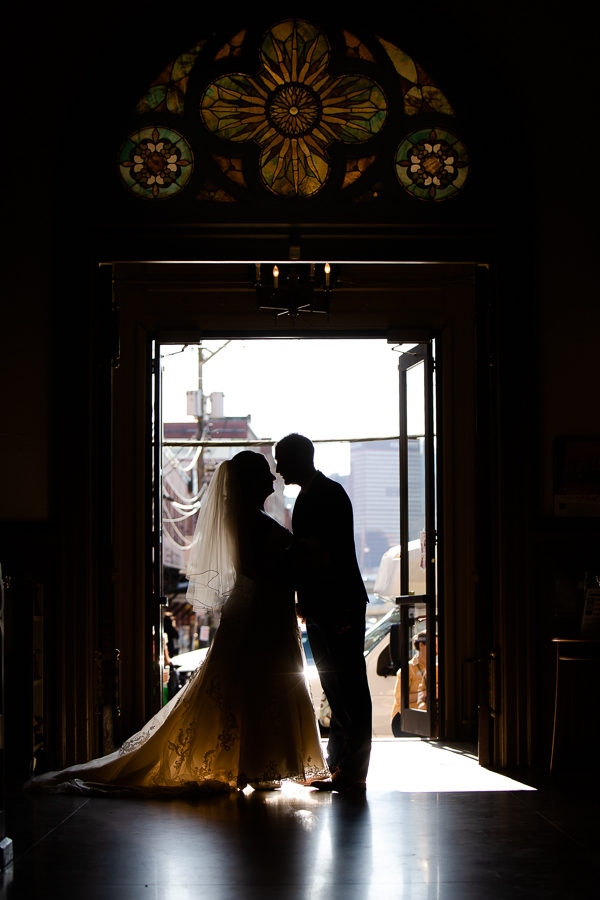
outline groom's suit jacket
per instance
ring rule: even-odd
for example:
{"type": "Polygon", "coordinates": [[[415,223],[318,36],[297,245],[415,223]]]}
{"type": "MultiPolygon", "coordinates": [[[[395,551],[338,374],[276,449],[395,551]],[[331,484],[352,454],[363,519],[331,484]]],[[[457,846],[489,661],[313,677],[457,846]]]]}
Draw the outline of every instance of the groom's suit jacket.
{"type": "Polygon", "coordinates": [[[311,483],[297,496],[292,517],[292,531],[297,540],[296,561],[296,584],[299,610],[303,616],[313,618],[324,626],[334,625],[348,613],[363,613],[368,599],[363,579],[358,566],[355,549],[352,505],[344,488],[318,471],[311,483]]]}

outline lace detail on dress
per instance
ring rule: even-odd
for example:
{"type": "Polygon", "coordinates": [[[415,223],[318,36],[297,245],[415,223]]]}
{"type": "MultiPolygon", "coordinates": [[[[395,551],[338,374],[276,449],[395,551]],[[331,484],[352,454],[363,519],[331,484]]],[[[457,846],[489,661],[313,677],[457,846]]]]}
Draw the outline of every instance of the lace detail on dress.
{"type": "Polygon", "coordinates": [[[159,727],[159,723],[153,719],[145,725],[143,729],[138,732],[125,741],[119,749],[118,752],[121,756],[130,754],[147,742],[152,733],[159,727]]]}
{"type": "Polygon", "coordinates": [[[193,685],[201,675],[206,664],[207,657],[192,674],[182,690],[150,720],[144,725],[142,729],[126,740],[117,751],[121,756],[128,755],[148,742],[153,733],[164,724],[167,719],[174,714],[176,708],[182,708],[188,711],[192,702],[190,695],[193,685]]]}
{"type": "Polygon", "coordinates": [[[235,715],[230,709],[226,709],[226,705],[219,677],[215,677],[210,680],[208,691],[208,695],[222,713],[223,715],[223,727],[218,736],[218,747],[226,751],[230,751],[235,742],[239,741],[239,732],[235,715]]]}
{"type": "Polygon", "coordinates": [[[169,741],[167,744],[168,749],[171,750],[175,758],[172,763],[172,767],[177,774],[185,761],[186,757],[189,753],[189,748],[193,730],[190,724],[185,731],[181,730],[178,735],[177,741],[169,741]]]}
{"type": "Polygon", "coordinates": [[[229,752],[232,749],[235,743],[239,742],[239,738],[235,716],[230,712],[226,717],[225,722],[225,726],[218,736],[219,748],[229,752]]]}

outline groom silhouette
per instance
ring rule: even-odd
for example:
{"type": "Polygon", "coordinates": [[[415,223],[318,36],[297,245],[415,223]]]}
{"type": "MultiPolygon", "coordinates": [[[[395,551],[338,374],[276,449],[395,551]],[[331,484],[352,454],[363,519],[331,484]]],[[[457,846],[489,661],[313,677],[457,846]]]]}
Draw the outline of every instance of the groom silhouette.
{"type": "Polygon", "coordinates": [[[330,780],[313,782],[313,786],[321,790],[340,790],[364,789],[371,750],[371,703],[364,657],[365,614],[368,597],[357,562],[354,542],[352,505],[343,487],[314,468],[314,446],[306,436],[290,433],[275,445],[276,470],[287,484],[298,484],[302,488],[295,502],[292,520],[298,612],[306,621],[307,634],[323,688],[331,709],[331,721],[328,745],[328,763],[332,775],[330,780]]]}

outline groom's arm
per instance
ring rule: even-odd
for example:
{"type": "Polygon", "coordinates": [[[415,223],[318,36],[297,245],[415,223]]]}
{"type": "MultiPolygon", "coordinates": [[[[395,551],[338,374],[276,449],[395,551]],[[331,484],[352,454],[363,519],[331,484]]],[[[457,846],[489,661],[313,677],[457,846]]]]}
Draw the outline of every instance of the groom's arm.
{"type": "Polygon", "coordinates": [[[298,611],[303,618],[301,595],[307,596],[318,591],[321,603],[325,603],[328,608],[322,611],[329,614],[336,633],[343,633],[352,627],[356,605],[352,598],[352,574],[357,568],[354,541],[353,514],[351,502],[345,490],[336,482],[330,482],[318,491],[306,496],[301,509],[296,510],[294,516],[294,537],[292,549],[295,584],[299,598],[298,611]]]}
{"type": "Polygon", "coordinates": [[[333,509],[336,521],[333,551],[338,561],[339,570],[338,591],[339,600],[336,612],[336,633],[340,635],[353,630],[358,626],[364,630],[364,623],[359,615],[357,620],[357,612],[364,612],[364,605],[368,600],[363,578],[357,560],[355,545],[353,508],[349,496],[340,484],[333,509]]]}

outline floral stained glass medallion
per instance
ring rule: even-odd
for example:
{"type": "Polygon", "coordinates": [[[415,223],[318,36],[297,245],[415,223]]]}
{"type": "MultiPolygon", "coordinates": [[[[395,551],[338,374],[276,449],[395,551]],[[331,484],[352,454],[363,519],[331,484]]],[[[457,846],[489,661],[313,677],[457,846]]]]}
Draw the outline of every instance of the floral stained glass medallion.
{"type": "Polygon", "coordinates": [[[428,201],[440,201],[454,196],[463,188],[469,172],[469,159],[467,150],[457,136],[441,128],[428,128],[414,132],[406,137],[398,147],[395,158],[396,174],[401,185],[410,194],[418,199],[428,201]]]}
{"type": "Polygon", "coordinates": [[[140,129],[129,136],[122,146],[119,156],[119,169],[122,180],[128,189],[138,197],[149,199],[169,198],[181,191],[189,181],[193,170],[193,156],[191,148],[185,138],[175,130],[162,126],[151,125],[140,129]]]}
{"type": "Polygon", "coordinates": [[[207,131],[228,142],[255,142],[260,147],[259,168],[262,182],[272,193],[284,197],[311,197],[322,189],[330,173],[329,145],[335,142],[358,143],[367,141],[383,128],[387,115],[387,102],[382,90],[375,81],[364,75],[334,75],[329,72],[330,48],[326,35],[315,26],[302,20],[292,19],[273,26],[264,37],[260,50],[261,69],[255,74],[234,73],[220,76],[207,87],[200,105],[201,116],[207,131]]]}

